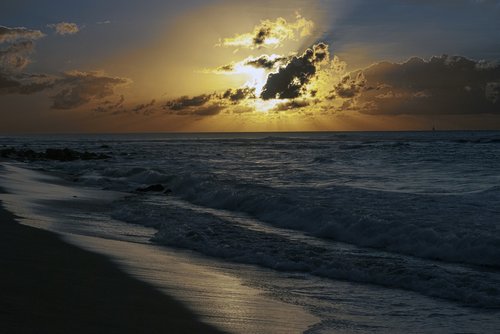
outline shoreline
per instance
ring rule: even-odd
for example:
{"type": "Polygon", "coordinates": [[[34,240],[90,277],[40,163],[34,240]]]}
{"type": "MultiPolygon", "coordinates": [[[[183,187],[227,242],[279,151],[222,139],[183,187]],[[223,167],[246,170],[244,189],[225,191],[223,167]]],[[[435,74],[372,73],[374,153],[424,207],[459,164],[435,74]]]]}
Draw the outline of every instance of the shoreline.
{"type": "MultiPolygon", "coordinates": [[[[0,169],[0,182],[5,192],[0,187],[0,199],[5,209],[16,215],[20,226],[33,228],[37,231],[46,231],[61,242],[102,257],[107,260],[124,275],[138,281],[180,303],[198,321],[224,332],[235,333],[302,333],[321,320],[300,306],[288,303],[269,296],[267,291],[248,285],[245,280],[251,278],[259,279],[262,274],[258,268],[237,268],[196,254],[167,248],[149,241],[154,231],[149,227],[132,225],[107,217],[89,215],[85,212],[105,212],[108,204],[124,195],[120,192],[78,186],[49,172],[32,169],[22,163],[6,163],[0,169]],[[241,276],[241,269],[246,273],[241,276]]],[[[190,333],[210,333],[211,331],[195,330],[190,333]]],[[[182,331],[168,330],[167,333],[182,333],[182,331]]],[[[145,329],[135,331],[142,333],[145,329]]],[[[18,237],[20,241],[26,238],[18,237]]]]}
{"type": "Polygon", "coordinates": [[[81,249],[65,242],[56,234],[17,223],[15,216],[4,208],[0,201],[0,262],[3,268],[0,280],[1,293],[0,310],[0,321],[3,330],[9,333],[98,333],[103,331],[110,333],[220,333],[224,332],[200,321],[196,315],[185,307],[182,303],[162,293],[153,287],[126,274],[104,256],[81,249]]]}

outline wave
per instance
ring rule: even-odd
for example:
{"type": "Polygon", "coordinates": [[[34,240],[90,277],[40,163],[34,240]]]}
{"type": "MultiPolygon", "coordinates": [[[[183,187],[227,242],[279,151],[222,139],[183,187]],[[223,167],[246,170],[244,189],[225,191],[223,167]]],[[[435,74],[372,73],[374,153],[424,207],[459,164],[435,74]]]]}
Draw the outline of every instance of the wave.
{"type": "Polygon", "coordinates": [[[500,274],[491,272],[470,270],[464,267],[439,264],[400,255],[371,251],[323,242],[299,234],[262,227],[261,223],[223,211],[208,211],[172,200],[165,206],[160,198],[158,203],[147,203],[139,201],[132,205],[128,200],[126,206],[117,209],[118,218],[136,223],[144,223],[159,228],[153,240],[165,245],[194,250],[203,254],[236,262],[254,264],[282,271],[300,271],[323,277],[366,283],[414,291],[426,295],[456,301],[470,306],[494,308],[500,307],[500,274]]]}
{"type": "Polygon", "coordinates": [[[236,184],[220,179],[213,175],[185,175],[172,177],[168,185],[178,197],[191,202],[208,207],[242,212],[274,226],[304,231],[323,238],[328,238],[361,246],[381,249],[425,258],[481,265],[500,267],[500,231],[496,223],[498,216],[495,203],[500,200],[500,191],[496,187],[486,192],[447,196],[395,193],[337,186],[321,189],[322,193],[315,193],[316,189],[292,188],[280,189],[254,184],[236,184]]]}
{"type": "Polygon", "coordinates": [[[457,139],[452,141],[453,143],[464,144],[496,144],[500,143],[500,138],[477,138],[473,139],[457,139]]]}
{"type": "Polygon", "coordinates": [[[236,182],[222,174],[218,175],[202,173],[168,173],[158,168],[132,167],[120,169],[108,168],[101,172],[101,177],[88,173],[80,178],[85,185],[98,185],[128,191],[152,184],[161,184],[172,190],[172,196],[206,207],[244,213],[273,226],[306,232],[317,237],[331,239],[364,247],[368,247],[435,260],[500,267],[500,227],[496,224],[499,213],[495,208],[500,199],[500,187],[493,186],[487,190],[462,194],[417,194],[383,191],[335,185],[303,187],[283,187],[252,183],[236,182]]]}

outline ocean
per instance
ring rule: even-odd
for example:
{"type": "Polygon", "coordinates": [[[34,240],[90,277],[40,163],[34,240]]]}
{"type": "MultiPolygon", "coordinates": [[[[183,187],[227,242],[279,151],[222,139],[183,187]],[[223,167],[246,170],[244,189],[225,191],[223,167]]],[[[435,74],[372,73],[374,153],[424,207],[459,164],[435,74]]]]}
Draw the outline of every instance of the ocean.
{"type": "MultiPolygon", "coordinates": [[[[120,194],[104,205],[74,204],[78,196],[56,199],[43,193],[33,194],[30,206],[27,199],[6,198],[7,203],[26,216],[35,215],[45,228],[60,232],[134,243],[152,244],[168,251],[187,253],[220,269],[272,299],[302,308],[318,320],[308,326],[307,333],[500,333],[500,132],[432,132],[231,133],[1,136],[0,146],[44,151],[48,148],[64,148],[106,154],[110,159],[98,160],[11,162],[5,168],[18,175],[4,188],[22,194],[20,181],[46,182],[40,177],[23,176],[23,169],[34,170],[63,179],[74,187],[120,194]],[[162,185],[162,191],[137,191],[153,185],[162,185]],[[55,201],[65,204],[53,210],[55,201]]],[[[40,186],[49,194],[51,186],[40,186]]]]}

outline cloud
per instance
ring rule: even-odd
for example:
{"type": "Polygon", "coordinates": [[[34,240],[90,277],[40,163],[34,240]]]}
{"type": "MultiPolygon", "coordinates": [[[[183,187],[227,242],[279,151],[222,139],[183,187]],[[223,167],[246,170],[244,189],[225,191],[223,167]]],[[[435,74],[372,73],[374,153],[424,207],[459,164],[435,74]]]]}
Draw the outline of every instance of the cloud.
{"type": "Polygon", "coordinates": [[[265,69],[270,70],[274,68],[278,65],[280,65],[286,62],[290,58],[285,56],[281,56],[273,54],[274,55],[268,56],[270,55],[261,55],[260,57],[256,58],[248,58],[248,59],[244,61],[244,65],[249,66],[251,66],[257,68],[261,68],[265,69]]]}
{"type": "Polygon", "coordinates": [[[334,86],[334,89],[330,92],[331,94],[328,98],[333,99],[338,97],[341,98],[353,98],[357,96],[362,92],[366,85],[366,80],[364,76],[363,72],[359,72],[355,75],[349,74],[344,76],[338,84],[334,86]]]}
{"type": "Polygon", "coordinates": [[[500,98],[500,80],[497,82],[488,82],[486,86],[485,93],[486,99],[490,101],[492,103],[496,105],[500,98]]]}
{"type": "Polygon", "coordinates": [[[100,112],[98,113],[106,112],[110,112],[119,113],[124,112],[126,111],[122,108],[125,101],[125,99],[124,95],[120,95],[119,99],[116,101],[106,100],[100,103],[97,107],[92,110],[95,112],[100,112]]]}
{"type": "Polygon", "coordinates": [[[78,33],[80,31],[80,27],[76,24],[75,23],[63,22],[59,22],[61,23],[51,24],[47,25],[48,27],[53,28],[58,35],[70,35],[78,33]]]}
{"type": "MultiPolygon", "coordinates": [[[[187,115],[204,116],[213,116],[218,114],[230,106],[240,110],[243,106],[240,104],[247,100],[255,99],[255,88],[243,87],[241,88],[233,89],[229,89],[219,94],[215,93],[211,94],[204,94],[191,97],[187,96],[183,96],[179,98],[167,101],[162,108],[171,114],[189,116],[187,115]]],[[[242,109],[248,109],[246,107],[242,109]]]]}
{"type": "Polygon", "coordinates": [[[220,66],[214,70],[209,70],[203,72],[207,73],[212,73],[219,74],[230,73],[235,71],[235,64],[233,63],[229,64],[228,64],[220,66]]]}
{"type": "Polygon", "coordinates": [[[29,56],[34,50],[34,42],[30,40],[23,40],[23,41],[12,43],[4,49],[0,49],[0,70],[7,71],[15,71],[24,69],[31,61],[29,56]]]}
{"type": "Polygon", "coordinates": [[[193,97],[183,96],[179,98],[171,100],[166,102],[165,107],[167,109],[178,111],[187,109],[193,107],[197,107],[201,106],[205,104],[212,98],[212,94],[203,94],[193,97]]]}
{"type": "Polygon", "coordinates": [[[0,95],[11,94],[31,94],[39,92],[52,87],[55,79],[51,76],[25,73],[21,73],[31,62],[30,56],[34,51],[35,45],[34,41],[45,36],[40,30],[33,30],[22,27],[8,28],[10,27],[0,26],[0,95]]]}
{"type": "Polygon", "coordinates": [[[329,57],[327,44],[320,43],[308,49],[300,56],[292,57],[290,61],[285,66],[280,68],[278,72],[269,74],[261,94],[261,98],[265,100],[272,99],[291,99],[299,97],[304,93],[304,89],[311,79],[316,73],[320,65],[327,61],[329,57]]]}
{"type": "MultiPolygon", "coordinates": [[[[4,73],[0,72],[0,95],[15,94],[29,95],[48,90],[53,90],[57,92],[51,96],[53,103],[51,107],[54,109],[72,109],[97,100],[113,95],[116,87],[131,83],[130,79],[108,76],[101,72],[68,71],[59,76],[54,76],[43,74],[32,74],[22,73],[18,74],[4,73]]],[[[95,111],[109,111],[118,109],[123,103],[124,99],[123,95],[118,103],[113,104],[107,101],[96,108],[95,111]]]]}
{"type": "Polygon", "coordinates": [[[244,87],[242,88],[234,89],[230,89],[226,90],[223,94],[219,96],[219,98],[228,100],[234,103],[246,99],[253,99],[256,97],[255,94],[255,88],[244,87]]]}
{"type": "Polygon", "coordinates": [[[311,103],[312,102],[305,99],[294,99],[292,100],[291,100],[279,103],[272,109],[275,111],[286,111],[298,109],[306,107],[310,105],[311,103]]]}
{"type": "MultiPolygon", "coordinates": [[[[0,51],[0,94],[23,94],[27,95],[36,93],[46,90],[55,90],[56,92],[51,98],[53,102],[52,109],[72,109],[96,100],[113,95],[116,87],[131,83],[129,79],[117,77],[110,77],[101,72],[70,71],[56,76],[52,75],[27,73],[20,72],[31,62],[29,56],[34,50],[34,41],[45,36],[41,31],[28,29],[23,27],[11,28],[0,26],[0,43],[5,45],[0,51]]],[[[58,24],[50,25],[59,34],[72,34],[79,31],[78,25],[71,23],[63,22],[58,24]]],[[[106,107],[117,109],[118,105],[106,107]]],[[[123,97],[119,105],[123,104],[123,97]]]]}
{"type": "Polygon", "coordinates": [[[15,74],[17,75],[2,73],[0,71],[0,95],[13,94],[17,94],[28,95],[40,92],[44,90],[49,89],[54,87],[56,82],[56,78],[47,75],[39,74],[15,74]]]}
{"type": "Polygon", "coordinates": [[[0,45],[2,46],[0,49],[0,72],[4,78],[3,82],[9,73],[19,71],[23,69],[31,62],[30,55],[34,50],[35,45],[34,41],[45,36],[40,30],[33,30],[22,27],[11,28],[3,26],[0,26],[0,45]]]}
{"type": "Polygon", "coordinates": [[[284,64],[292,58],[288,56],[283,56],[274,54],[270,55],[264,54],[258,57],[249,57],[241,61],[235,62],[228,64],[220,66],[213,70],[210,69],[202,71],[202,73],[227,74],[244,74],[249,72],[249,69],[262,69],[267,71],[276,70],[280,66],[284,64]]]}
{"type": "Polygon", "coordinates": [[[132,82],[130,79],[115,77],[110,77],[100,72],[69,71],[64,73],[62,78],[58,79],[55,83],[61,90],[50,98],[53,100],[52,109],[72,109],[83,105],[95,100],[101,99],[110,96],[114,95],[114,90],[117,86],[126,85],[132,82]]]}
{"type": "Polygon", "coordinates": [[[190,115],[203,116],[213,116],[217,115],[222,111],[226,108],[225,107],[220,105],[214,104],[207,106],[193,110],[190,114],[190,115]]]}
{"type": "Polygon", "coordinates": [[[156,104],[156,100],[154,99],[153,98],[150,102],[146,103],[139,104],[132,108],[132,112],[137,113],[148,114],[152,112],[152,107],[156,104]]]}
{"type": "Polygon", "coordinates": [[[493,63],[487,64],[459,56],[450,56],[445,55],[438,57],[433,57],[427,61],[416,57],[412,58],[401,64],[385,62],[373,65],[363,70],[364,83],[365,87],[357,87],[353,93],[357,99],[360,112],[371,114],[404,114],[419,115],[442,114],[463,114],[500,113],[500,65],[493,63]]]}
{"type": "Polygon", "coordinates": [[[181,108],[174,108],[168,107],[168,105],[164,106],[164,108],[168,114],[184,116],[213,116],[218,114],[225,109],[225,106],[215,103],[207,101],[195,106],[194,105],[184,106],[181,108]]]}
{"type": "Polygon", "coordinates": [[[225,38],[221,40],[217,46],[245,48],[253,49],[264,48],[276,48],[282,46],[284,41],[289,40],[295,40],[299,37],[304,37],[310,35],[314,26],[314,23],[298,15],[295,22],[287,22],[287,20],[283,18],[278,18],[274,21],[268,20],[263,20],[259,25],[255,26],[251,33],[238,34],[231,38],[225,38]]]}
{"type": "Polygon", "coordinates": [[[0,43],[13,42],[19,40],[35,40],[41,38],[45,36],[41,31],[37,30],[28,29],[24,27],[19,27],[11,28],[3,26],[0,26],[0,43]]]}

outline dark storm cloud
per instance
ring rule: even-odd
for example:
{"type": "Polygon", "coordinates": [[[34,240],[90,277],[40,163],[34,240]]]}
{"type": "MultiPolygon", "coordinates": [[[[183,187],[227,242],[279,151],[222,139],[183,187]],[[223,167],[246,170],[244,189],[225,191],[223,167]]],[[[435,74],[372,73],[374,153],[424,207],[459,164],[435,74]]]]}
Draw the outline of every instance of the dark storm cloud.
{"type": "Polygon", "coordinates": [[[60,91],[51,97],[53,101],[52,109],[72,109],[88,103],[94,100],[98,100],[110,96],[114,95],[114,89],[118,86],[128,84],[131,82],[129,79],[116,77],[110,77],[98,72],[89,72],[74,71],[64,73],[64,77],[57,80],[55,84],[59,87],[62,87],[60,91]]]}
{"type": "Polygon", "coordinates": [[[277,73],[270,73],[261,93],[261,98],[265,100],[270,99],[290,99],[302,96],[304,86],[308,83],[316,73],[319,65],[328,59],[328,47],[325,43],[320,43],[308,49],[300,56],[292,57],[286,66],[280,68],[277,73]]]}
{"type": "Polygon", "coordinates": [[[244,65],[251,66],[257,68],[272,69],[278,64],[286,62],[288,59],[288,57],[271,57],[267,55],[262,55],[261,57],[246,60],[244,64],[244,65]]]}
{"type": "Polygon", "coordinates": [[[359,95],[360,112],[375,114],[459,114],[500,113],[500,65],[493,63],[478,62],[464,57],[444,55],[440,57],[433,57],[428,61],[415,57],[401,64],[397,64],[385,62],[373,65],[362,71],[367,85],[352,94],[359,95]]]}

